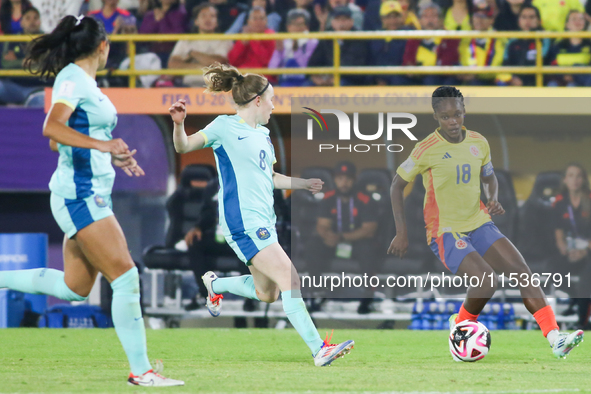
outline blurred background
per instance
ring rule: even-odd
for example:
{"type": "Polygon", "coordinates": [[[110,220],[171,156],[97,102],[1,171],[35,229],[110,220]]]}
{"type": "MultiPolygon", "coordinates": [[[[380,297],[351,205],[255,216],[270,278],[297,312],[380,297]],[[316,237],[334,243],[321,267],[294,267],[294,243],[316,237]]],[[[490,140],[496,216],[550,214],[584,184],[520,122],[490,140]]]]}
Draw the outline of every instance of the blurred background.
{"type": "MultiPolygon", "coordinates": [[[[196,133],[220,114],[233,112],[228,95],[204,95],[201,68],[217,61],[267,75],[276,88],[276,110],[268,126],[278,159],[275,170],[292,176],[319,177],[325,181],[325,193],[320,196],[275,192],[280,241],[302,274],[310,271],[309,241],[318,239],[318,220],[323,199],[337,187],[335,164],[346,159],[355,165],[351,189],[369,200],[368,221],[376,225],[372,238],[379,272],[403,275],[442,270],[425,244],[422,217],[423,188],[417,180],[406,189],[406,207],[412,246],[406,260],[397,262],[381,253],[395,234],[389,206],[389,186],[396,167],[405,160],[413,145],[398,133],[391,142],[405,147],[401,153],[366,154],[360,161],[344,152],[312,155],[301,146],[305,124],[300,109],[292,111],[291,97],[307,97],[303,103],[317,110],[330,107],[342,97],[384,97],[384,105],[402,112],[416,112],[419,124],[412,130],[420,141],[436,127],[429,110],[432,87],[441,84],[462,85],[467,107],[466,127],[480,132],[488,139],[507,214],[494,222],[518,247],[535,272],[544,272],[555,264],[573,268],[574,285],[569,290],[560,285],[546,289],[559,311],[561,324],[581,326],[588,324],[589,297],[582,281],[591,266],[584,240],[591,239],[591,229],[570,229],[555,199],[567,201],[571,193],[589,198],[587,170],[591,164],[588,105],[591,52],[591,35],[588,31],[589,8],[585,1],[467,0],[463,1],[321,0],[186,1],[171,0],[73,0],[66,2],[3,0],[0,5],[1,52],[0,77],[0,270],[42,266],[63,269],[61,246],[63,235],[50,214],[48,182],[58,159],[41,133],[52,81],[40,81],[21,69],[27,42],[33,35],[51,31],[63,16],[84,14],[103,21],[113,42],[107,69],[97,79],[120,113],[115,135],[138,150],[138,161],[148,176],[131,179],[118,172],[113,197],[114,211],[125,232],[133,258],[142,269],[143,304],[152,328],[187,326],[283,327],[287,324],[280,307],[228,298],[222,319],[209,319],[197,277],[210,268],[229,276],[247,272],[217,233],[216,170],[211,150],[181,155],[174,153],[168,107],[179,98],[188,99],[187,133],[196,133]],[[562,181],[569,168],[577,182],[568,185],[562,181]],[[13,234],[40,234],[35,237],[13,234]]],[[[306,300],[318,325],[396,328],[439,329],[462,294],[436,294],[417,288],[406,291],[372,291],[338,300],[325,294],[306,294],[306,300]]],[[[46,309],[62,303],[58,300],[4,293],[0,294],[0,325],[34,325],[51,320],[46,309]]],[[[485,315],[500,328],[531,328],[533,324],[511,290],[501,292],[485,315]]],[[[88,300],[109,316],[109,286],[101,279],[88,300]]],[[[352,257],[334,263],[354,274],[362,268],[352,257]]],[[[584,201],[577,218],[587,227],[590,206],[584,201]]],[[[376,129],[377,117],[363,118],[368,131],[376,129]]]]}

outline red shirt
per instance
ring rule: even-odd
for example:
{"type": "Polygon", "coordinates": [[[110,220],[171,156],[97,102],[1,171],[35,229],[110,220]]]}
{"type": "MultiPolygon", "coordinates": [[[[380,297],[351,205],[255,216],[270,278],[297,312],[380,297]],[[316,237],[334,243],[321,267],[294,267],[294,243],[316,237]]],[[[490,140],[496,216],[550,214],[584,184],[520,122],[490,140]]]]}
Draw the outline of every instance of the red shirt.
{"type": "MultiPolygon", "coordinates": [[[[268,65],[275,49],[275,41],[273,40],[264,41],[254,40],[250,40],[247,45],[240,41],[236,41],[233,47],[228,54],[228,60],[231,65],[240,68],[266,68],[268,65]]],[[[266,29],[264,33],[267,34],[273,34],[276,32],[271,29],[266,29]]]]}

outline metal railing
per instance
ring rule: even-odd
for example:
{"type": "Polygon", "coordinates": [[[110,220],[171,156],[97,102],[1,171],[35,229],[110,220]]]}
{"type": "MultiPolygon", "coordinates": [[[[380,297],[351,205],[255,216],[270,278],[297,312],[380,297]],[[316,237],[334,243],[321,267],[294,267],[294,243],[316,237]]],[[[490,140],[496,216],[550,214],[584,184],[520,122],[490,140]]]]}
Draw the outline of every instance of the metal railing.
{"type": "MultiPolygon", "coordinates": [[[[129,88],[136,88],[136,76],[149,75],[168,75],[173,76],[198,75],[202,73],[200,69],[135,70],[136,44],[140,42],[166,42],[182,40],[275,40],[309,38],[333,41],[333,67],[283,68],[241,68],[242,72],[270,75],[293,74],[333,74],[335,86],[340,86],[342,75],[429,75],[494,74],[499,73],[522,74],[536,74],[536,86],[543,87],[543,76],[547,74],[591,74],[591,66],[564,67],[543,65],[542,46],[542,39],[569,38],[591,38],[591,32],[502,32],[454,31],[370,31],[362,32],[285,33],[263,34],[161,34],[110,35],[111,42],[127,42],[129,46],[130,65],[128,70],[113,70],[110,75],[129,77],[129,88]],[[412,39],[429,39],[432,38],[460,39],[464,38],[534,39],[536,44],[536,66],[367,66],[353,67],[341,66],[339,40],[412,39]]],[[[30,40],[34,37],[20,35],[0,36],[0,42],[21,42],[30,40]]],[[[21,76],[31,76],[26,70],[8,70],[0,69],[0,77],[21,76]]],[[[106,75],[105,70],[98,75],[106,75]]]]}

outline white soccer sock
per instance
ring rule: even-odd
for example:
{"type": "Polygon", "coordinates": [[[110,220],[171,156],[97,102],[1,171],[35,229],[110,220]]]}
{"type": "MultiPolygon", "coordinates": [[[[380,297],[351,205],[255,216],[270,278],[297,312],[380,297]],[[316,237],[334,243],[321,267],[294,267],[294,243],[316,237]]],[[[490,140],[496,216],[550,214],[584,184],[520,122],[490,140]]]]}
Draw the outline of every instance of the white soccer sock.
{"type": "Polygon", "coordinates": [[[552,347],[557,338],[559,334],[559,332],[556,328],[548,333],[546,337],[550,344],[552,347]]]}

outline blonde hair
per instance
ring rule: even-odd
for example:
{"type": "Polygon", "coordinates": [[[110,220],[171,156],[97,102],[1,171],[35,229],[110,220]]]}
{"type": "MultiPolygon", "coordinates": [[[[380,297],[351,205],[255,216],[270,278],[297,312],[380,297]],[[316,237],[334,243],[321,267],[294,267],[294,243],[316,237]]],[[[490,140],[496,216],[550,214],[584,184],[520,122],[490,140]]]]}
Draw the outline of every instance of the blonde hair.
{"type": "Polygon", "coordinates": [[[238,69],[232,66],[217,62],[203,69],[205,83],[207,88],[206,92],[216,93],[232,91],[232,96],[236,104],[240,106],[245,105],[264,93],[270,84],[266,77],[256,74],[250,74],[242,75],[238,69]]]}

